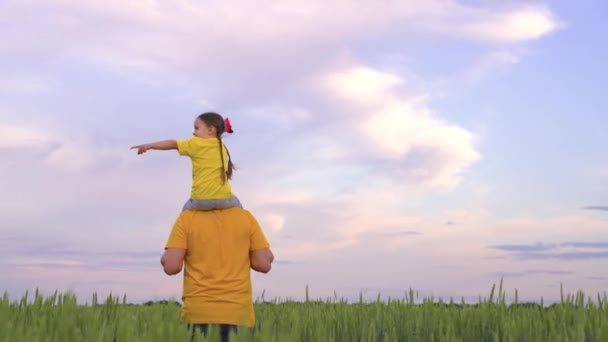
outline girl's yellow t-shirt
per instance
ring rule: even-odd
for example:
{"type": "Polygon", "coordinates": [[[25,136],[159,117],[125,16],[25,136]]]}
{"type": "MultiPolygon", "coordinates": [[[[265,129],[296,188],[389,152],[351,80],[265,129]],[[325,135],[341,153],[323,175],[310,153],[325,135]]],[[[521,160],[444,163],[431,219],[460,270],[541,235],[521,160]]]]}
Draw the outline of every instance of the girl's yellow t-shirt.
{"type": "MultiPolygon", "coordinates": [[[[218,138],[201,138],[195,136],[189,139],[177,140],[178,153],[182,156],[186,156],[190,157],[192,164],[192,182],[191,199],[227,199],[233,196],[230,183],[227,181],[222,185],[222,164],[220,156],[220,144],[218,138]]],[[[228,169],[228,155],[226,149],[222,142],[222,151],[224,163],[224,170],[228,169]]]]}

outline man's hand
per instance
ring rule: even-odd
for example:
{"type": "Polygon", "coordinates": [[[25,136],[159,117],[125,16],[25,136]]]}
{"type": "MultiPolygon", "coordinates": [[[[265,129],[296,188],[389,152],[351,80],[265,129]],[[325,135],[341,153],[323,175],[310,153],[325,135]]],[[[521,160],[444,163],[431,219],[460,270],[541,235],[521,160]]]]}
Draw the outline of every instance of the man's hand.
{"type": "Polygon", "coordinates": [[[272,262],[274,261],[274,256],[271,250],[267,248],[261,249],[250,252],[250,265],[252,269],[258,272],[263,273],[267,273],[270,271],[272,262]]]}
{"type": "Polygon", "coordinates": [[[173,275],[177,274],[181,271],[183,267],[184,259],[186,253],[186,249],[174,248],[167,248],[163,254],[160,261],[165,273],[168,275],[173,275]]]}

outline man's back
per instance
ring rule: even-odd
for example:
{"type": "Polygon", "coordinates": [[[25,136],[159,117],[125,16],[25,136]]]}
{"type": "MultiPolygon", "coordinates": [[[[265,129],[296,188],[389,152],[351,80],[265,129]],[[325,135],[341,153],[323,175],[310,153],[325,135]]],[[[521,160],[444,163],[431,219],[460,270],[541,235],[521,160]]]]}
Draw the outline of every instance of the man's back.
{"type": "Polygon", "coordinates": [[[192,323],[220,323],[252,326],[255,321],[253,309],[250,270],[251,265],[250,256],[251,251],[270,248],[268,243],[255,218],[246,210],[238,208],[207,211],[183,211],[176,221],[165,248],[175,248],[186,249],[184,260],[184,274],[182,314],[187,315],[186,320],[192,323]]]}

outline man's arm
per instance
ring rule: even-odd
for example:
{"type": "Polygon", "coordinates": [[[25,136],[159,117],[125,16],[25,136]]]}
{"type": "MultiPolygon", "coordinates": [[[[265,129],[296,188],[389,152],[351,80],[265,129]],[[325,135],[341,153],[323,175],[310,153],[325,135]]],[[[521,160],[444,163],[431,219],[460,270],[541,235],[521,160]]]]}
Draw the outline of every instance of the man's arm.
{"type": "Polygon", "coordinates": [[[183,266],[184,258],[186,253],[186,249],[178,248],[167,248],[161,258],[161,265],[163,266],[164,272],[168,275],[175,275],[181,272],[183,266]]]}
{"type": "Polygon", "coordinates": [[[164,271],[168,275],[174,275],[180,273],[183,267],[184,260],[187,250],[188,243],[187,242],[187,226],[188,222],[184,222],[183,217],[183,213],[180,213],[174,224],[167,242],[165,246],[165,251],[162,256],[160,261],[164,271]]]}
{"type": "Polygon", "coordinates": [[[144,144],[131,147],[131,149],[136,149],[138,150],[138,154],[142,154],[151,149],[156,150],[169,150],[178,149],[178,145],[176,140],[162,140],[164,141],[159,141],[151,143],[144,144]]]}
{"type": "Polygon", "coordinates": [[[253,270],[262,273],[268,273],[271,269],[271,265],[274,259],[274,255],[270,249],[270,245],[257,221],[253,215],[251,215],[251,224],[250,247],[250,265],[253,270]]]}

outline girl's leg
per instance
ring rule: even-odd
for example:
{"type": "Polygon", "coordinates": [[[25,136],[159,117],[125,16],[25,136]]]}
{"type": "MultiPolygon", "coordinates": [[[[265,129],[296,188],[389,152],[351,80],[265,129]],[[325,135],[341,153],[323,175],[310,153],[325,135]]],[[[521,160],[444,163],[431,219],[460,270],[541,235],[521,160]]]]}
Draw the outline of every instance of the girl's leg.
{"type": "Polygon", "coordinates": [[[182,211],[189,210],[209,210],[213,209],[217,207],[216,200],[199,200],[189,199],[185,204],[182,210],[182,211]]]}
{"type": "Polygon", "coordinates": [[[224,209],[232,207],[238,207],[242,209],[243,207],[240,201],[237,197],[233,195],[234,196],[228,199],[215,200],[216,202],[216,208],[219,209],[224,209]]]}
{"type": "Polygon", "coordinates": [[[234,201],[235,205],[236,206],[237,206],[242,209],[243,209],[243,207],[240,201],[236,195],[233,195],[232,200],[234,201]]]}
{"type": "Polygon", "coordinates": [[[203,210],[220,209],[224,209],[232,207],[238,207],[242,209],[243,207],[239,199],[235,196],[228,199],[211,199],[207,200],[193,199],[189,199],[183,207],[183,211],[188,210],[203,210]]]}

